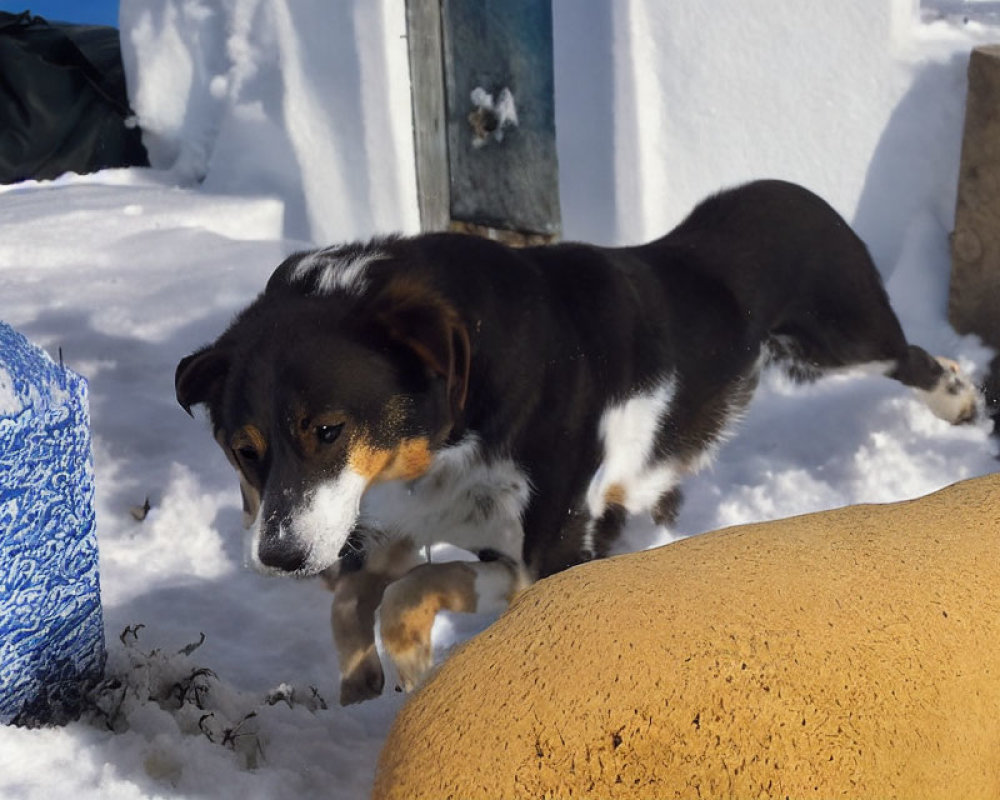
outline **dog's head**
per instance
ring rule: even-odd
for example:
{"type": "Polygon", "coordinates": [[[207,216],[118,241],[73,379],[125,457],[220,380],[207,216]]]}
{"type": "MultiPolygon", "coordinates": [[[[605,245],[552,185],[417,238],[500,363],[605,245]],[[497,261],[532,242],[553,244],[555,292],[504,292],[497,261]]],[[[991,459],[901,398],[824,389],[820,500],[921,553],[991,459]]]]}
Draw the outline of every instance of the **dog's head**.
{"type": "Polygon", "coordinates": [[[318,290],[314,282],[297,280],[292,258],[278,269],[264,293],[212,344],[181,360],[174,380],[178,402],[189,412],[197,404],[207,405],[216,439],[239,474],[246,526],[253,529],[252,558],[259,569],[304,575],[314,574],[332,565],[358,521],[361,498],[368,488],[379,481],[416,479],[429,469],[435,452],[459,423],[468,390],[470,347],[466,329],[453,307],[417,278],[389,263],[380,265],[379,278],[366,284],[363,291],[318,290]]]}

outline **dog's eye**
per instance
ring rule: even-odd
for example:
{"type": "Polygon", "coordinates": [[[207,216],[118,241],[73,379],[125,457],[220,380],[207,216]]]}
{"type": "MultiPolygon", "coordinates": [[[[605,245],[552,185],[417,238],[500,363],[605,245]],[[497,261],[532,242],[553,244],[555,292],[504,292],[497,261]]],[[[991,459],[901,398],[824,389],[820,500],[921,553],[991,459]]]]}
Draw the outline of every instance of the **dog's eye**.
{"type": "Polygon", "coordinates": [[[243,465],[255,464],[263,460],[267,451],[267,443],[263,436],[257,428],[248,424],[236,431],[231,438],[230,443],[232,456],[243,465]]]}
{"type": "Polygon", "coordinates": [[[343,423],[334,425],[320,425],[315,427],[315,434],[318,441],[322,444],[329,445],[336,441],[343,429],[343,423]]]}
{"type": "Polygon", "coordinates": [[[243,446],[236,448],[236,452],[239,457],[249,462],[256,462],[259,458],[259,453],[255,448],[248,446],[243,446]]]}

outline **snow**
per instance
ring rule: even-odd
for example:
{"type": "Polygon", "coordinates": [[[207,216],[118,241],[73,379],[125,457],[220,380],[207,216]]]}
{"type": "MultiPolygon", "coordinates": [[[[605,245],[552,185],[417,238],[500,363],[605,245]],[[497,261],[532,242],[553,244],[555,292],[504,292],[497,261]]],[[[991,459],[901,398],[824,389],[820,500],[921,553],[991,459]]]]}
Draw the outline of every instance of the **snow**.
{"type": "Polygon", "coordinates": [[[23,403],[14,388],[13,380],[7,370],[0,365],[0,417],[4,417],[11,418],[17,416],[23,409],[23,403]]]}
{"type": "MultiPolygon", "coordinates": [[[[0,797],[21,798],[365,797],[370,786],[378,749],[404,697],[392,691],[361,706],[340,708],[328,618],[330,595],[316,583],[263,577],[245,568],[238,484],[202,417],[192,422],[173,401],[173,371],[180,358],[216,336],[237,310],[253,298],[282,257],[309,242],[327,244],[376,233],[417,230],[402,0],[143,0],[125,0],[120,13],[130,88],[155,169],[114,171],[0,189],[0,317],[89,379],[97,482],[97,519],[111,680],[101,692],[102,713],[57,730],[0,729],[0,797]],[[150,511],[141,523],[130,513],[149,497],[150,511]]],[[[947,235],[952,223],[968,49],[998,32],[979,23],[920,22],[911,2],[847,0],[816,5],[786,0],[721,0],[712,4],[559,0],[555,4],[557,123],[565,236],[606,243],[628,242],[665,232],[697,200],[720,187],[765,174],[798,180],[828,197],[869,240],[910,339],[980,372],[991,355],[972,337],[959,337],[946,325],[947,235]]],[[[899,385],[875,376],[841,375],[802,388],[772,374],[712,466],[685,484],[686,501],[673,534],[636,522],[626,544],[638,547],[721,526],[861,502],[898,501],[998,467],[988,423],[950,428],[899,385]]],[[[446,616],[434,628],[439,656],[489,623],[490,617],[446,616]]]]}

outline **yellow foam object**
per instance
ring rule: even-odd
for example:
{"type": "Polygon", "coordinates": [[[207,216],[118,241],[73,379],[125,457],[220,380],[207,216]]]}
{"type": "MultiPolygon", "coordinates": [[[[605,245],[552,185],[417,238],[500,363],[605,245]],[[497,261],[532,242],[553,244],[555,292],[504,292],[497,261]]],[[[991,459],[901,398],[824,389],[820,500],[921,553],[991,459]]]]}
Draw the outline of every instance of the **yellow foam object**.
{"type": "Polygon", "coordinates": [[[701,535],[661,548],[583,565],[538,583],[522,594],[492,627],[456,651],[402,709],[381,752],[373,796],[378,800],[509,798],[846,797],[965,798],[1000,797],[1000,473],[956,484],[925,498],[896,504],[858,506],[701,535]]]}

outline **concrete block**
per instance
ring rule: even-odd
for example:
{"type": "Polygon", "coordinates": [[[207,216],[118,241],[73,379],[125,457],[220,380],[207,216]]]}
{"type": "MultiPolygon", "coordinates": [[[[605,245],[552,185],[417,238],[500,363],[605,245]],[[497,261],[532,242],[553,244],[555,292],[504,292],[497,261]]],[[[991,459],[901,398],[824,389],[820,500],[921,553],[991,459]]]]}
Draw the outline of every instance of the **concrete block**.
{"type": "Polygon", "coordinates": [[[380,756],[373,798],[500,798],[861,797],[1000,797],[1000,473],[955,485],[925,498],[891,505],[859,506],[701,535],[658,549],[582,565],[538,583],[520,595],[498,622],[455,652],[401,710],[380,756]]]}

